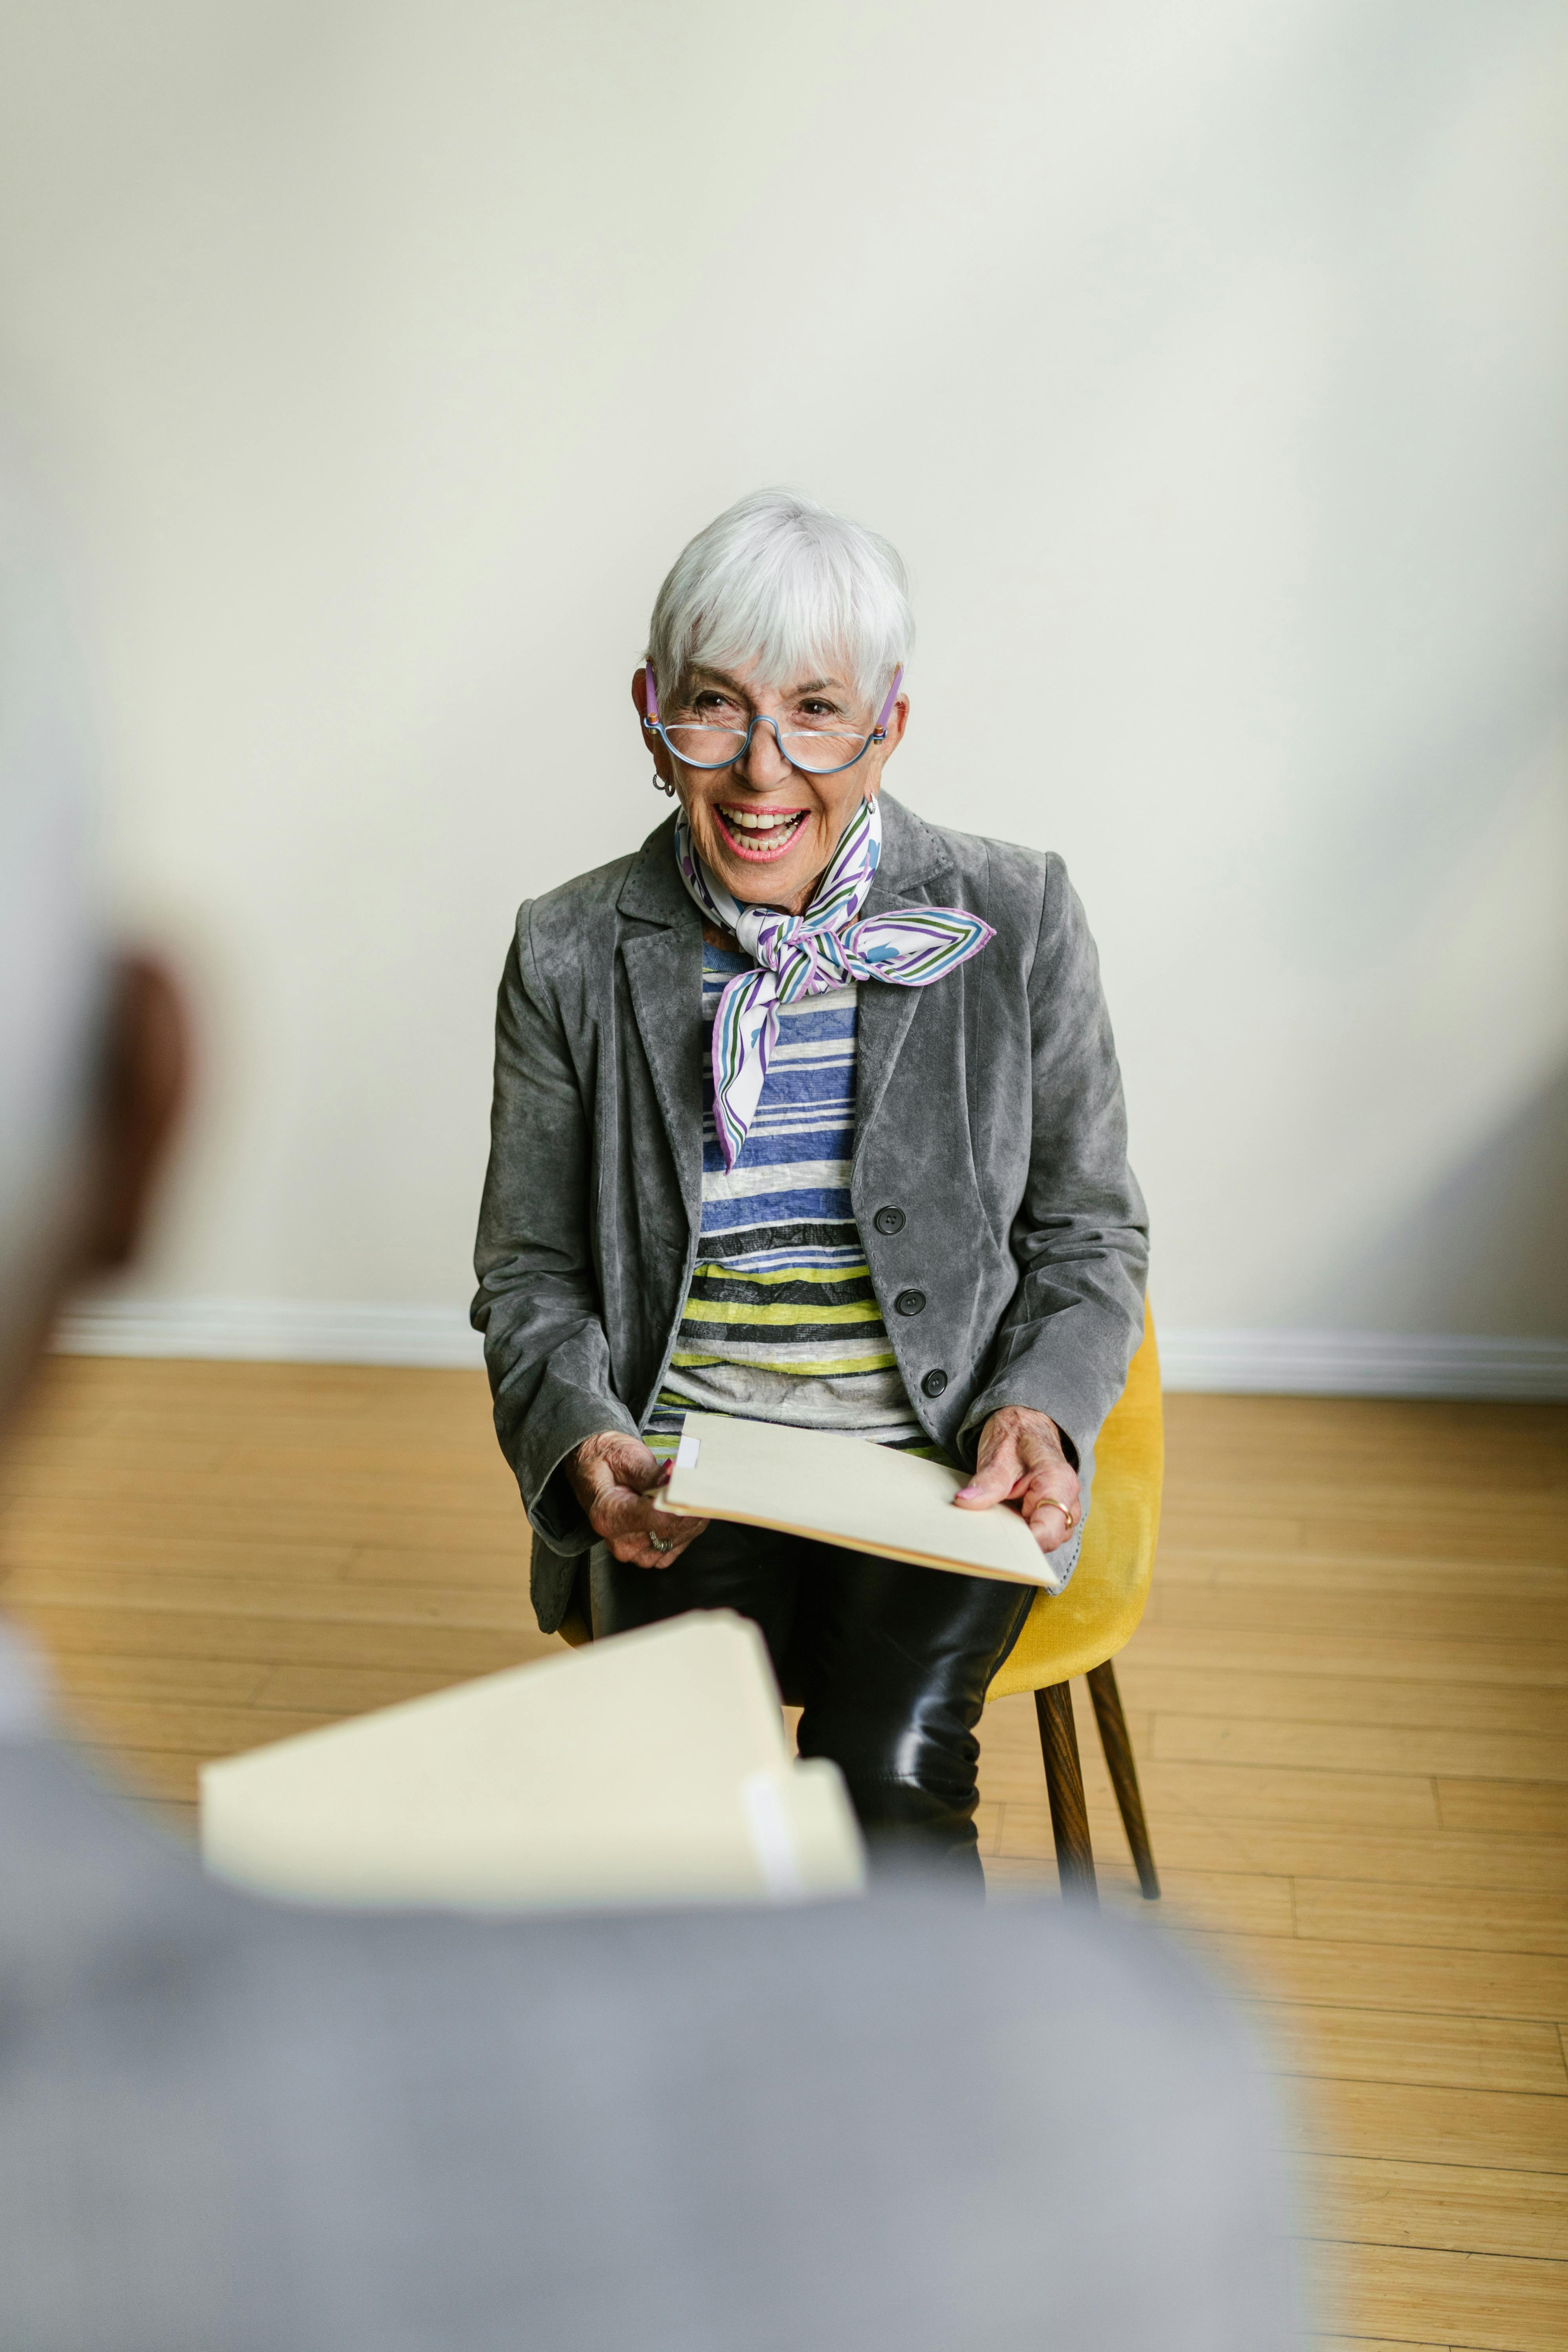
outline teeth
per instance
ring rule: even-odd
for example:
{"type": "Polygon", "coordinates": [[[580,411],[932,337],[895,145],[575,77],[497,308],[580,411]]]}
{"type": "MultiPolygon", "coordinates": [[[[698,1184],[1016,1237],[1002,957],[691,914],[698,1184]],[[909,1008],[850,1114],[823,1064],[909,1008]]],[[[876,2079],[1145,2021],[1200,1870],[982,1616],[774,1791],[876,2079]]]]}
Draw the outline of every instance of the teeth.
{"type": "Polygon", "coordinates": [[[732,827],[751,833],[769,833],[780,827],[792,827],[799,822],[804,812],[773,813],[726,808],[720,812],[732,827]]]}

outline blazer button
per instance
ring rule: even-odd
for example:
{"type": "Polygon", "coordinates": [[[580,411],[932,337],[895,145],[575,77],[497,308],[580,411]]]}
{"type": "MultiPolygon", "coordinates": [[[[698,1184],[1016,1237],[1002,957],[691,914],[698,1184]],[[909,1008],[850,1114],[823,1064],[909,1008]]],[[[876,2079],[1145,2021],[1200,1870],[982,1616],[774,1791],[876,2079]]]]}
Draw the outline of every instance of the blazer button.
{"type": "Polygon", "coordinates": [[[941,1396],[948,1384],[948,1376],[944,1370],[938,1369],[926,1374],[921,1383],[923,1393],[928,1397],[934,1399],[941,1396]]]}
{"type": "Polygon", "coordinates": [[[898,1294],[894,1302],[896,1312],[904,1317],[914,1317],[923,1311],[927,1303],[925,1294],[917,1289],[910,1289],[898,1294]]]}
{"type": "Polygon", "coordinates": [[[896,1206],[888,1205],[877,1210],[872,1222],[876,1231],[885,1235],[894,1234],[902,1230],[906,1223],[905,1213],[896,1206]]]}

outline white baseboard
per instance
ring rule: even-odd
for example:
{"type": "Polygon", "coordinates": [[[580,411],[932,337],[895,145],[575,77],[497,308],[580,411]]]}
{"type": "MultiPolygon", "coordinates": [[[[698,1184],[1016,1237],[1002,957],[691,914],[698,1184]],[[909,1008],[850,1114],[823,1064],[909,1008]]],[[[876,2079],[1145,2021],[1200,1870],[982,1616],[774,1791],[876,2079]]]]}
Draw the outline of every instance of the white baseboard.
{"type": "MultiPolygon", "coordinates": [[[[1423,1398],[1547,1400],[1568,1398],[1568,1339],[1275,1329],[1161,1328],[1159,1339],[1164,1385],[1171,1390],[1423,1398]]],[[[61,1318],[55,1343],[62,1351],[79,1354],[474,1368],[482,1364],[482,1348],[462,1308],[206,1297],[180,1300],[113,1300],[73,1310],[61,1318]]]]}
{"type": "Polygon", "coordinates": [[[1161,1328],[1158,1334],[1163,1387],[1174,1391],[1521,1401],[1568,1399],[1568,1339],[1298,1329],[1161,1328]]]}
{"type": "Polygon", "coordinates": [[[482,1343],[461,1307],[382,1306],[363,1303],[199,1297],[179,1300],[112,1299],[69,1310],[59,1320],[53,1345],[62,1352],[88,1355],[210,1359],[470,1369],[483,1367],[482,1343]]]}

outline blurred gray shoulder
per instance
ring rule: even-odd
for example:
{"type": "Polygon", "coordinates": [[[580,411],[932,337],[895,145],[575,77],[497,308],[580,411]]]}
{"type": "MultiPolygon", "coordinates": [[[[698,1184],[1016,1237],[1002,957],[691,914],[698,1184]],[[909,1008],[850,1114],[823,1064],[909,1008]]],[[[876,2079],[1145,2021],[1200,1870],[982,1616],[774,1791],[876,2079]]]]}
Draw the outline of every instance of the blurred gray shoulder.
{"type": "Polygon", "coordinates": [[[986,1910],[912,1884],[845,1905],[486,1921],[304,1913],[214,1885],[189,1859],[138,1833],[63,1756],[41,1748],[0,1759],[0,1957],[10,1994],[8,2097],[0,2103],[0,2167],[15,2255],[0,2285],[0,2339],[125,2348],[218,2342],[249,2352],[485,2347],[510,2341],[518,2311],[542,2313],[562,2352],[634,2342],[652,2352],[764,2352],[787,2340],[842,2352],[1009,2352],[1022,2343],[1114,2344],[1120,2352],[1282,2352],[1291,2338],[1273,2121],[1229,2007],[1160,1939],[1030,1903],[986,1910]],[[7,2326],[19,2311],[59,2325],[7,2326]]]}

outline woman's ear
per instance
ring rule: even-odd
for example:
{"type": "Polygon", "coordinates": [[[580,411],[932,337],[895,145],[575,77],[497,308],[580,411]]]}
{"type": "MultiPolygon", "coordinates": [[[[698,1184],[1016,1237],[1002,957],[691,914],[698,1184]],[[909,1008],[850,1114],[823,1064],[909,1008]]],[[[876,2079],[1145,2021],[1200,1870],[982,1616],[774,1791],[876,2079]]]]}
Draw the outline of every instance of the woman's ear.
{"type": "Polygon", "coordinates": [[[119,961],[110,994],[89,1127],[87,1196],[76,1269],[79,1278],[117,1269],[132,1260],[142,1236],[154,1188],[186,1097],[190,1059],[188,1024],[179,989],[164,966],[150,957],[132,953],[119,961]]]}
{"type": "Polygon", "coordinates": [[[879,792],[883,767],[902,739],[909,717],[910,702],[908,695],[900,693],[889,714],[883,744],[875,747],[875,767],[868,778],[867,791],[870,797],[879,792]]]}
{"type": "Polygon", "coordinates": [[[661,738],[645,726],[648,706],[648,682],[646,664],[639,664],[633,675],[631,685],[632,698],[639,718],[639,730],[644,749],[651,755],[656,778],[672,795],[677,788],[672,761],[661,738]]]}

